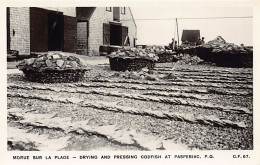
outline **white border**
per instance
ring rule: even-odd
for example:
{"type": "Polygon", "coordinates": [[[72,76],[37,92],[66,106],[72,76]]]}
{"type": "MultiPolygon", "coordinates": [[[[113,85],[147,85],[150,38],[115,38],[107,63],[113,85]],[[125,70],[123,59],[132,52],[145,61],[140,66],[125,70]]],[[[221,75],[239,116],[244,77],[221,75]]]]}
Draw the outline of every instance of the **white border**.
{"type": "Polygon", "coordinates": [[[260,149],[259,128],[260,111],[258,102],[259,98],[259,86],[260,82],[259,80],[260,74],[258,64],[260,56],[259,40],[260,34],[260,17],[260,1],[240,0],[241,1],[234,0],[226,1],[222,0],[214,1],[194,1],[190,0],[178,1],[165,1],[145,0],[141,1],[133,0],[120,0],[107,1],[65,0],[57,0],[55,1],[49,0],[0,0],[0,11],[1,27],[0,25],[1,46],[0,53],[2,57],[0,66],[1,70],[0,74],[1,78],[1,96],[0,133],[1,131],[0,140],[0,146],[1,150],[0,155],[0,165],[5,164],[18,164],[22,165],[37,164],[57,164],[59,163],[66,164],[100,164],[156,164],[160,163],[167,164],[230,164],[234,164],[238,165],[243,164],[254,165],[260,165],[260,158],[259,153],[260,149]],[[254,11],[253,15],[254,25],[253,33],[254,47],[254,66],[253,70],[254,88],[254,96],[253,100],[254,106],[254,150],[243,151],[237,151],[233,150],[229,151],[180,151],[168,152],[170,151],[134,152],[92,152],[88,151],[84,152],[76,152],[70,151],[66,152],[62,151],[56,152],[20,152],[6,151],[7,147],[6,141],[7,137],[6,111],[7,107],[7,100],[6,96],[7,84],[6,47],[7,49],[6,36],[6,7],[12,6],[19,7],[33,6],[46,7],[52,6],[59,7],[93,6],[131,6],[129,7],[138,6],[144,7],[151,6],[167,6],[190,7],[212,7],[216,6],[227,7],[235,7],[242,6],[253,7],[254,11]],[[136,160],[99,160],[46,160],[40,161],[12,160],[12,155],[40,155],[44,156],[51,155],[68,155],[72,156],[87,155],[94,155],[94,154],[98,155],[105,154],[112,156],[115,154],[159,154],[163,156],[169,154],[173,155],[178,154],[199,154],[202,156],[205,154],[209,155],[211,154],[215,156],[214,160],[206,159],[176,159],[144,160],[140,159],[136,160]],[[233,155],[250,155],[251,159],[232,159],[233,155]]]}

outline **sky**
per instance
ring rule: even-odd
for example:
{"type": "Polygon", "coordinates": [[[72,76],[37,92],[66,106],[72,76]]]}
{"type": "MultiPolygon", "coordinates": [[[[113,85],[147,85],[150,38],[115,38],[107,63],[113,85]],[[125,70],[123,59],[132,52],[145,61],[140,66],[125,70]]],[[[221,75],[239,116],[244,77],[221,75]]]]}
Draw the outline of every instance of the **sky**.
{"type": "MultiPolygon", "coordinates": [[[[253,16],[253,9],[250,7],[182,7],[174,7],[131,7],[132,12],[137,26],[137,44],[140,45],[144,44],[147,45],[166,45],[170,43],[172,38],[174,38],[174,31],[175,33],[175,38],[177,38],[177,34],[175,26],[176,21],[175,18],[185,18],[226,17],[238,17],[253,16]],[[144,19],[165,19],[168,18],[171,18],[167,20],[141,20],[144,19]]],[[[200,30],[201,37],[204,37],[206,42],[212,40],[219,35],[223,37],[227,42],[232,43],[239,45],[243,43],[244,45],[251,46],[253,45],[253,18],[228,18],[224,19],[178,19],[179,36],[181,41],[182,30],[200,30]]]]}

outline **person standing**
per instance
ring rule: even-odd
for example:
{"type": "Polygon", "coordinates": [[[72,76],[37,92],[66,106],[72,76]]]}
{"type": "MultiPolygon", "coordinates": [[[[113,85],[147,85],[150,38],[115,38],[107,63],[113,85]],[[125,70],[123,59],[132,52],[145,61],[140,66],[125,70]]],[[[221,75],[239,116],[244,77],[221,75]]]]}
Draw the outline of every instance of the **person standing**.
{"type": "Polygon", "coordinates": [[[201,45],[201,39],[199,37],[196,43],[196,46],[201,45]]]}
{"type": "Polygon", "coordinates": [[[205,44],[204,38],[205,39],[206,38],[202,37],[201,44],[201,45],[204,44],[205,44]]]}
{"type": "Polygon", "coordinates": [[[178,48],[178,44],[176,40],[174,43],[174,50],[178,56],[180,53],[178,48]]]}
{"type": "Polygon", "coordinates": [[[196,46],[205,44],[204,37],[201,38],[203,39],[198,38],[197,43],[196,41],[196,46]]]}
{"type": "Polygon", "coordinates": [[[170,46],[171,50],[174,50],[174,39],[172,37],[172,43],[171,41],[170,46]]]}

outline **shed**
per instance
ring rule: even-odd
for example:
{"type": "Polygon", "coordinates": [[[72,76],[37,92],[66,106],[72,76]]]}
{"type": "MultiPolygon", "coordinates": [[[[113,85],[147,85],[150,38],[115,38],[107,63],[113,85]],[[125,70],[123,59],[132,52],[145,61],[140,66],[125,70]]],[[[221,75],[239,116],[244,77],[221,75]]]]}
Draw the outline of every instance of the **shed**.
{"type": "Polygon", "coordinates": [[[184,42],[188,41],[190,43],[197,43],[195,42],[199,39],[197,38],[200,38],[200,30],[183,30],[182,35],[181,41],[184,42]]]}

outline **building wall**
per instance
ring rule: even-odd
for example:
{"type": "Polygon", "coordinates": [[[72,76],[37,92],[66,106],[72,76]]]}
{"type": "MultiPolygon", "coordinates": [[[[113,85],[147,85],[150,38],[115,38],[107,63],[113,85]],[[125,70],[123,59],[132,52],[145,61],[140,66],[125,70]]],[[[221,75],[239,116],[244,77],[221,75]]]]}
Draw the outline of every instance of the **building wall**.
{"type": "Polygon", "coordinates": [[[113,21],[113,12],[108,12],[105,7],[97,7],[89,21],[89,52],[91,55],[95,55],[99,54],[99,46],[103,44],[103,23],[108,23],[111,21],[113,21]]]}
{"type": "MultiPolygon", "coordinates": [[[[10,49],[19,51],[20,56],[21,55],[29,55],[30,53],[30,8],[28,7],[10,7],[10,49]]],[[[55,8],[51,7],[47,7],[43,9],[64,12],[62,13],[66,16],[76,17],[76,8],[74,7],[63,7],[55,8]]]]}
{"type": "Polygon", "coordinates": [[[137,36],[137,28],[134,21],[129,7],[126,7],[125,10],[126,10],[125,13],[126,13],[125,15],[121,14],[121,19],[120,17],[122,24],[122,26],[127,26],[128,28],[128,33],[130,40],[130,46],[134,46],[134,38],[138,37],[137,36]]]}
{"type": "Polygon", "coordinates": [[[19,51],[19,54],[22,55],[29,55],[30,53],[30,24],[29,7],[10,7],[10,49],[19,51]]]}
{"type": "MultiPolygon", "coordinates": [[[[90,30],[89,37],[89,52],[91,55],[95,55],[99,54],[99,46],[102,45],[103,45],[103,23],[108,23],[112,21],[113,21],[113,10],[112,8],[112,12],[108,12],[105,7],[97,7],[89,21],[89,32],[90,30]]],[[[126,15],[120,14],[120,18],[122,25],[123,26],[127,26],[130,39],[130,42],[131,46],[134,46],[133,38],[136,38],[136,27],[131,14],[129,8],[126,8],[126,15]],[[123,21],[123,20],[127,20],[128,21],[123,21]]]]}

